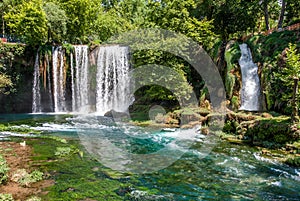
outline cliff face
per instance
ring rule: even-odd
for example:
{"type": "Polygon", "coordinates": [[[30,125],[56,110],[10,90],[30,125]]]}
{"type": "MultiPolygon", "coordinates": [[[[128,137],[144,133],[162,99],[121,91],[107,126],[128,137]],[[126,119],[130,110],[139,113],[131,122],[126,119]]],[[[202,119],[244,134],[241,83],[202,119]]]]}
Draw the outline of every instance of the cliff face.
{"type": "Polygon", "coordinates": [[[0,73],[5,74],[9,77],[13,85],[2,90],[5,93],[0,93],[0,113],[24,113],[31,112],[32,90],[31,92],[32,84],[32,77],[34,57],[34,52],[35,50],[28,48],[21,44],[0,43],[0,73]]]}

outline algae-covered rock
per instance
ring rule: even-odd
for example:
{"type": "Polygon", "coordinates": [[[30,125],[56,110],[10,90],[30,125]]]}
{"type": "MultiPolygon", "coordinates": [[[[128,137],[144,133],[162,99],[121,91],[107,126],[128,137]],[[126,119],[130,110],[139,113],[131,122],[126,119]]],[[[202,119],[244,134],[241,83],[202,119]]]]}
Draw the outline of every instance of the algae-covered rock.
{"type": "Polygon", "coordinates": [[[297,167],[300,167],[300,155],[295,156],[293,155],[289,155],[285,161],[286,164],[297,167]]]}

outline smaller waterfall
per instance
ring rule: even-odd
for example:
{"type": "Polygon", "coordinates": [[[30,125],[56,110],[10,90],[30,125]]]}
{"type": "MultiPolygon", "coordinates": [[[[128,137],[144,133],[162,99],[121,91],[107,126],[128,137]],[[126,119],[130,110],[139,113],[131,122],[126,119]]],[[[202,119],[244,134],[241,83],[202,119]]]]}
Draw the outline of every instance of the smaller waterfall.
{"type": "Polygon", "coordinates": [[[255,111],[259,111],[260,109],[260,104],[259,100],[260,94],[260,81],[258,75],[258,66],[253,62],[251,53],[250,48],[248,48],[247,44],[243,44],[239,45],[241,52],[241,56],[239,60],[239,64],[241,68],[242,78],[241,102],[241,107],[239,108],[240,110],[255,111]]]}
{"type": "Polygon", "coordinates": [[[88,70],[89,65],[88,58],[88,46],[84,45],[79,45],[81,46],[74,46],[75,48],[75,67],[73,67],[73,57],[71,54],[71,60],[72,58],[71,65],[71,69],[72,89],[72,111],[83,112],[89,112],[85,110],[89,103],[89,74],[88,70]]]}
{"type": "Polygon", "coordinates": [[[34,77],[32,91],[33,95],[32,104],[32,113],[37,113],[41,112],[41,100],[40,83],[40,77],[39,60],[39,54],[37,51],[34,67],[34,77]]]}
{"type": "Polygon", "coordinates": [[[97,66],[97,73],[96,77],[97,81],[96,98],[96,112],[103,115],[106,111],[114,110],[120,112],[125,112],[130,104],[132,103],[133,96],[132,96],[129,85],[130,85],[129,72],[130,65],[129,64],[129,48],[127,47],[116,45],[111,46],[105,46],[99,47],[98,51],[97,66]]]}
{"type": "Polygon", "coordinates": [[[66,85],[65,81],[66,73],[64,63],[64,52],[62,48],[63,47],[54,47],[52,48],[53,66],[53,90],[54,108],[54,112],[63,112],[67,111],[66,106],[66,100],[65,96],[66,92],[66,85]]]}

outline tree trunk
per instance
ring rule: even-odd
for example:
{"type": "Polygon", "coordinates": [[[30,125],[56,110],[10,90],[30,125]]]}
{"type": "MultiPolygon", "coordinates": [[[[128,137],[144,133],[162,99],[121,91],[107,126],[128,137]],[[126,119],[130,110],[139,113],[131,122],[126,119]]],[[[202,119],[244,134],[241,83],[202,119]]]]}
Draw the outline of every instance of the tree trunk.
{"type": "Polygon", "coordinates": [[[267,30],[271,29],[269,27],[269,20],[268,5],[268,0],[264,0],[263,3],[264,15],[266,27],[266,31],[267,30]]]}
{"type": "Polygon", "coordinates": [[[2,14],[2,32],[4,38],[5,36],[5,27],[4,18],[4,14],[2,14]]]}
{"type": "Polygon", "coordinates": [[[283,27],[282,26],[284,18],[285,11],[286,5],[286,0],[282,0],[282,4],[281,11],[279,18],[278,24],[277,28],[279,29],[283,27]]]}
{"type": "Polygon", "coordinates": [[[292,121],[296,121],[296,117],[298,116],[298,108],[297,104],[298,102],[297,98],[298,92],[298,84],[299,78],[294,78],[293,96],[292,99],[292,117],[291,115],[292,121]]]}

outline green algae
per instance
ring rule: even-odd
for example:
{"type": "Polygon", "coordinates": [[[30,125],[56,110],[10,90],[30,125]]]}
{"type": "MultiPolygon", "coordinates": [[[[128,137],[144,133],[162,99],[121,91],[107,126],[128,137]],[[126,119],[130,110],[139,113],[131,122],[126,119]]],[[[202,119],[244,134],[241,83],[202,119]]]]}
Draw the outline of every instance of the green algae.
{"type": "Polygon", "coordinates": [[[64,147],[66,149],[69,147],[71,151],[75,149],[82,150],[82,149],[77,140],[71,140],[66,144],[52,139],[41,138],[27,142],[33,147],[33,149],[35,154],[33,163],[40,165],[44,172],[48,172],[50,179],[55,179],[55,184],[47,189],[46,190],[50,192],[42,197],[43,200],[62,200],[66,201],[71,200],[83,200],[87,199],[98,200],[125,200],[117,194],[119,188],[124,188],[128,179],[128,175],[124,175],[105,168],[96,160],[87,153],[81,155],[76,152],[72,152],[62,157],[59,155],[55,154],[58,148],[64,147]]]}
{"type": "Polygon", "coordinates": [[[41,132],[42,131],[38,131],[30,128],[26,126],[16,126],[0,124],[0,132],[11,132],[21,134],[40,134],[41,132]]]}

